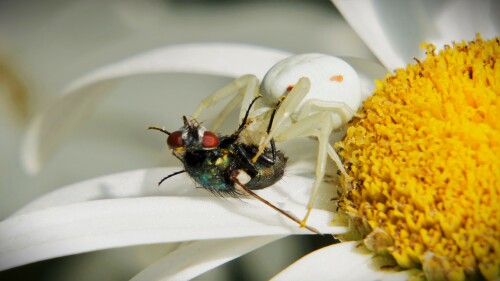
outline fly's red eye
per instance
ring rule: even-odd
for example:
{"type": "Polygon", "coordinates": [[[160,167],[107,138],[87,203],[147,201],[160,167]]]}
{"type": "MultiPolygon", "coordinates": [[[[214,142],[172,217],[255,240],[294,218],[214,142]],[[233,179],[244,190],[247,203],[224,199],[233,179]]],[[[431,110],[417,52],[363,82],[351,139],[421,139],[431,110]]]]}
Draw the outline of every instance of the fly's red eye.
{"type": "Polygon", "coordinates": [[[178,148],[183,146],[182,132],[180,131],[175,131],[170,134],[167,139],[167,143],[170,148],[178,148]]]}
{"type": "Polygon", "coordinates": [[[203,147],[206,148],[214,148],[218,146],[219,142],[218,136],[212,132],[208,131],[205,131],[203,135],[203,147]]]}

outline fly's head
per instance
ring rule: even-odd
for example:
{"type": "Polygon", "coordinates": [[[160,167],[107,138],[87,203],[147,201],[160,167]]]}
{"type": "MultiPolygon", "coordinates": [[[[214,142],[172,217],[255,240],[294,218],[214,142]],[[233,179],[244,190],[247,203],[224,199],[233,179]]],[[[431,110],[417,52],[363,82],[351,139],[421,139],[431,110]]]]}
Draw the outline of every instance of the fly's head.
{"type": "Polygon", "coordinates": [[[184,126],[177,131],[170,133],[167,139],[167,144],[169,147],[177,157],[182,158],[186,152],[207,150],[211,150],[217,148],[219,144],[219,136],[213,132],[209,131],[204,127],[199,124],[196,120],[189,120],[183,115],[184,126]]]}

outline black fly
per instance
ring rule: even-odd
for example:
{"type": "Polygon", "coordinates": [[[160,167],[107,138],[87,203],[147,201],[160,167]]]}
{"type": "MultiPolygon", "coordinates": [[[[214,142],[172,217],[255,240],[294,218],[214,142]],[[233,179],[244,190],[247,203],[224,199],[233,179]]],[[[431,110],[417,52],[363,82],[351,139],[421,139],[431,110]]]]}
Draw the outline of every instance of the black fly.
{"type": "MultiPolygon", "coordinates": [[[[183,115],[184,126],[178,131],[170,132],[158,127],[151,127],[147,128],[160,131],[168,135],[167,143],[173,154],[184,164],[184,170],[173,173],[162,179],[159,184],[171,177],[181,173],[187,172],[192,179],[206,189],[218,195],[240,196],[245,194],[249,194],[312,232],[320,234],[318,230],[303,224],[297,217],[277,207],[252,191],[262,189],[277,183],[283,176],[287,161],[287,157],[280,151],[275,148],[274,140],[271,140],[271,147],[266,149],[254,162],[252,158],[258,151],[257,145],[243,143],[238,141],[239,136],[249,123],[248,115],[252,106],[259,97],[257,97],[251,103],[238,129],[232,135],[221,136],[207,130],[195,120],[189,120],[183,115]]],[[[267,130],[269,134],[275,113],[282,100],[276,105],[270,120],[267,130]]]]}

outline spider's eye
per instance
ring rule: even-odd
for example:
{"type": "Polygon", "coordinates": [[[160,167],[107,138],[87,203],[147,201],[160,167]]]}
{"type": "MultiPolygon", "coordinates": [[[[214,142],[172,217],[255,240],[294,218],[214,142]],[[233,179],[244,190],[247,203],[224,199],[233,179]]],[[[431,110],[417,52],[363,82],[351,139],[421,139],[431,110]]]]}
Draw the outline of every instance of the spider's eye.
{"type": "Polygon", "coordinates": [[[168,136],[167,141],[168,146],[173,149],[176,148],[182,147],[184,144],[184,142],[182,136],[182,131],[177,131],[173,132],[168,136]]]}
{"type": "Polygon", "coordinates": [[[207,148],[208,149],[214,148],[218,146],[219,142],[218,136],[214,133],[209,131],[205,131],[203,135],[203,148],[207,148]]]}

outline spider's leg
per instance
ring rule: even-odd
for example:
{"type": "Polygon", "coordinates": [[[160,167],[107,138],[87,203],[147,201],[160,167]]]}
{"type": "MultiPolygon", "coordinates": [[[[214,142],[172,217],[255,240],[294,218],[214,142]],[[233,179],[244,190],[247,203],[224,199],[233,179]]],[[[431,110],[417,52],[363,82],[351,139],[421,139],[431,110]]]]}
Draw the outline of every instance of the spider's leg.
{"type": "MultiPolygon", "coordinates": [[[[323,125],[323,120],[316,115],[320,112],[323,112],[329,115],[333,123],[332,128],[336,129],[344,125],[348,121],[341,122],[338,117],[339,112],[345,111],[349,114],[353,114],[354,112],[349,106],[344,103],[338,103],[315,101],[312,100],[307,102],[302,106],[300,116],[306,116],[303,118],[298,118],[297,122],[291,124],[286,131],[275,136],[276,140],[281,142],[301,136],[313,136],[318,134],[319,127],[323,125]],[[303,115],[303,111],[311,112],[315,112],[317,113],[307,116],[303,115]]],[[[328,143],[327,153],[334,162],[339,170],[346,179],[351,179],[344,168],[341,160],[337,153],[332,146],[328,143]]]]}
{"type": "MultiPolygon", "coordinates": [[[[358,114],[350,107],[346,104],[342,102],[327,102],[312,100],[305,103],[302,107],[301,111],[299,115],[300,116],[304,116],[304,112],[324,112],[330,115],[330,119],[332,120],[333,124],[333,130],[341,127],[348,123],[348,122],[352,116],[361,116],[364,114],[358,114]]],[[[339,170],[347,181],[350,181],[350,177],[344,168],[341,160],[337,153],[331,145],[328,145],[327,151],[330,157],[334,162],[339,170]]],[[[292,126],[293,128],[288,130],[287,134],[293,133],[293,131],[296,126],[292,126]]],[[[310,117],[305,117],[304,120],[310,117]]],[[[303,132],[302,135],[306,135],[303,132]]],[[[275,137],[279,139],[279,136],[275,137]]],[[[299,116],[299,121],[301,119],[299,116]]]]}
{"type": "Polygon", "coordinates": [[[337,167],[339,172],[342,174],[343,186],[347,189],[350,185],[352,188],[353,179],[347,172],[344,167],[342,162],[338,154],[330,144],[329,144],[327,150],[328,148],[328,154],[330,157],[334,162],[337,167]]]}
{"type": "Polygon", "coordinates": [[[302,221],[305,225],[316,200],[320,185],[323,180],[326,170],[326,164],[328,152],[329,140],[330,135],[333,130],[333,124],[331,116],[327,113],[324,112],[317,114],[323,122],[321,123],[319,134],[317,134],[318,140],[319,141],[318,148],[318,153],[316,167],[315,177],[309,201],[307,207],[307,212],[302,221]]]}
{"type": "Polygon", "coordinates": [[[241,105],[243,98],[239,91],[224,107],[217,115],[215,119],[212,123],[211,129],[214,131],[217,131],[225,120],[226,120],[228,116],[237,106],[241,105]]]}
{"type": "Polygon", "coordinates": [[[214,121],[212,126],[214,130],[217,130],[227,118],[228,115],[240,104],[240,113],[239,120],[242,120],[242,118],[247,119],[256,98],[260,97],[259,90],[259,81],[255,76],[251,75],[249,76],[242,76],[245,77],[249,77],[247,81],[242,86],[236,95],[226,106],[218,115],[218,116],[214,121]],[[246,117],[244,118],[244,114],[246,117]]]}
{"type": "Polygon", "coordinates": [[[341,174],[343,175],[346,180],[350,180],[350,176],[347,173],[338,154],[330,144],[329,143],[327,150],[328,154],[332,160],[333,160],[341,174]]]}
{"type": "Polygon", "coordinates": [[[274,127],[268,133],[266,137],[263,142],[259,145],[259,150],[255,156],[254,156],[252,160],[254,163],[263,152],[274,136],[285,123],[289,121],[291,114],[296,111],[297,107],[307,94],[309,90],[310,86],[310,82],[308,78],[304,77],[299,79],[290,92],[285,96],[284,95],[278,110],[273,114],[275,119],[270,121],[275,123],[271,125],[274,127]]]}
{"type": "Polygon", "coordinates": [[[242,104],[242,110],[247,108],[247,106],[251,101],[254,95],[258,94],[258,90],[259,80],[253,75],[244,75],[234,80],[234,81],[205,98],[199,105],[192,115],[194,119],[198,118],[201,113],[207,108],[228,96],[235,95],[220,113],[214,122],[213,130],[216,130],[233,110],[240,104],[242,104]]]}
{"type": "Polygon", "coordinates": [[[235,183],[237,185],[241,188],[243,192],[252,196],[273,209],[300,225],[300,226],[305,228],[317,234],[321,234],[319,231],[314,228],[307,225],[299,220],[296,216],[291,213],[281,209],[276,206],[258,195],[238,180],[237,176],[233,176],[232,179],[235,183]]]}
{"type": "Polygon", "coordinates": [[[356,109],[351,108],[350,106],[343,102],[336,102],[316,100],[310,100],[303,104],[301,109],[298,115],[297,120],[303,119],[312,112],[316,112],[320,111],[325,112],[325,111],[329,112],[333,114],[334,128],[339,128],[346,124],[351,120],[353,116],[360,118],[365,115],[356,113],[356,109]]]}
{"type": "Polygon", "coordinates": [[[243,119],[245,115],[248,117],[249,113],[254,111],[250,109],[255,101],[254,99],[261,96],[260,93],[260,85],[259,81],[257,77],[253,75],[251,75],[243,86],[240,90],[240,94],[243,98],[240,107],[239,121],[243,119]]]}
{"type": "Polygon", "coordinates": [[[318,112],[295,122],[290,124],[285,131],[280,132],[275,135],[275,139],[279,142],[283,142],[289,140],[299,137],[316,136],[318,133],[318,131],[323,124],[324,121],[322,115],[318,112]]]}
{"type": "Polygon", "coordinates": [[[326,172],[326,163],[330,145],[329,142],[329,137],[333,129],[333,124],[330,112],[317,112],[290,125],[285,132],[283,132],[275,137],[280,141],[284,141],[302,136],[317,136],[319,143],[315,173],[315,178],[307,208],[308,210],[301,224],[305,224],[311,211],[314,206],[319,188],[320,185],[326,172]]]}

